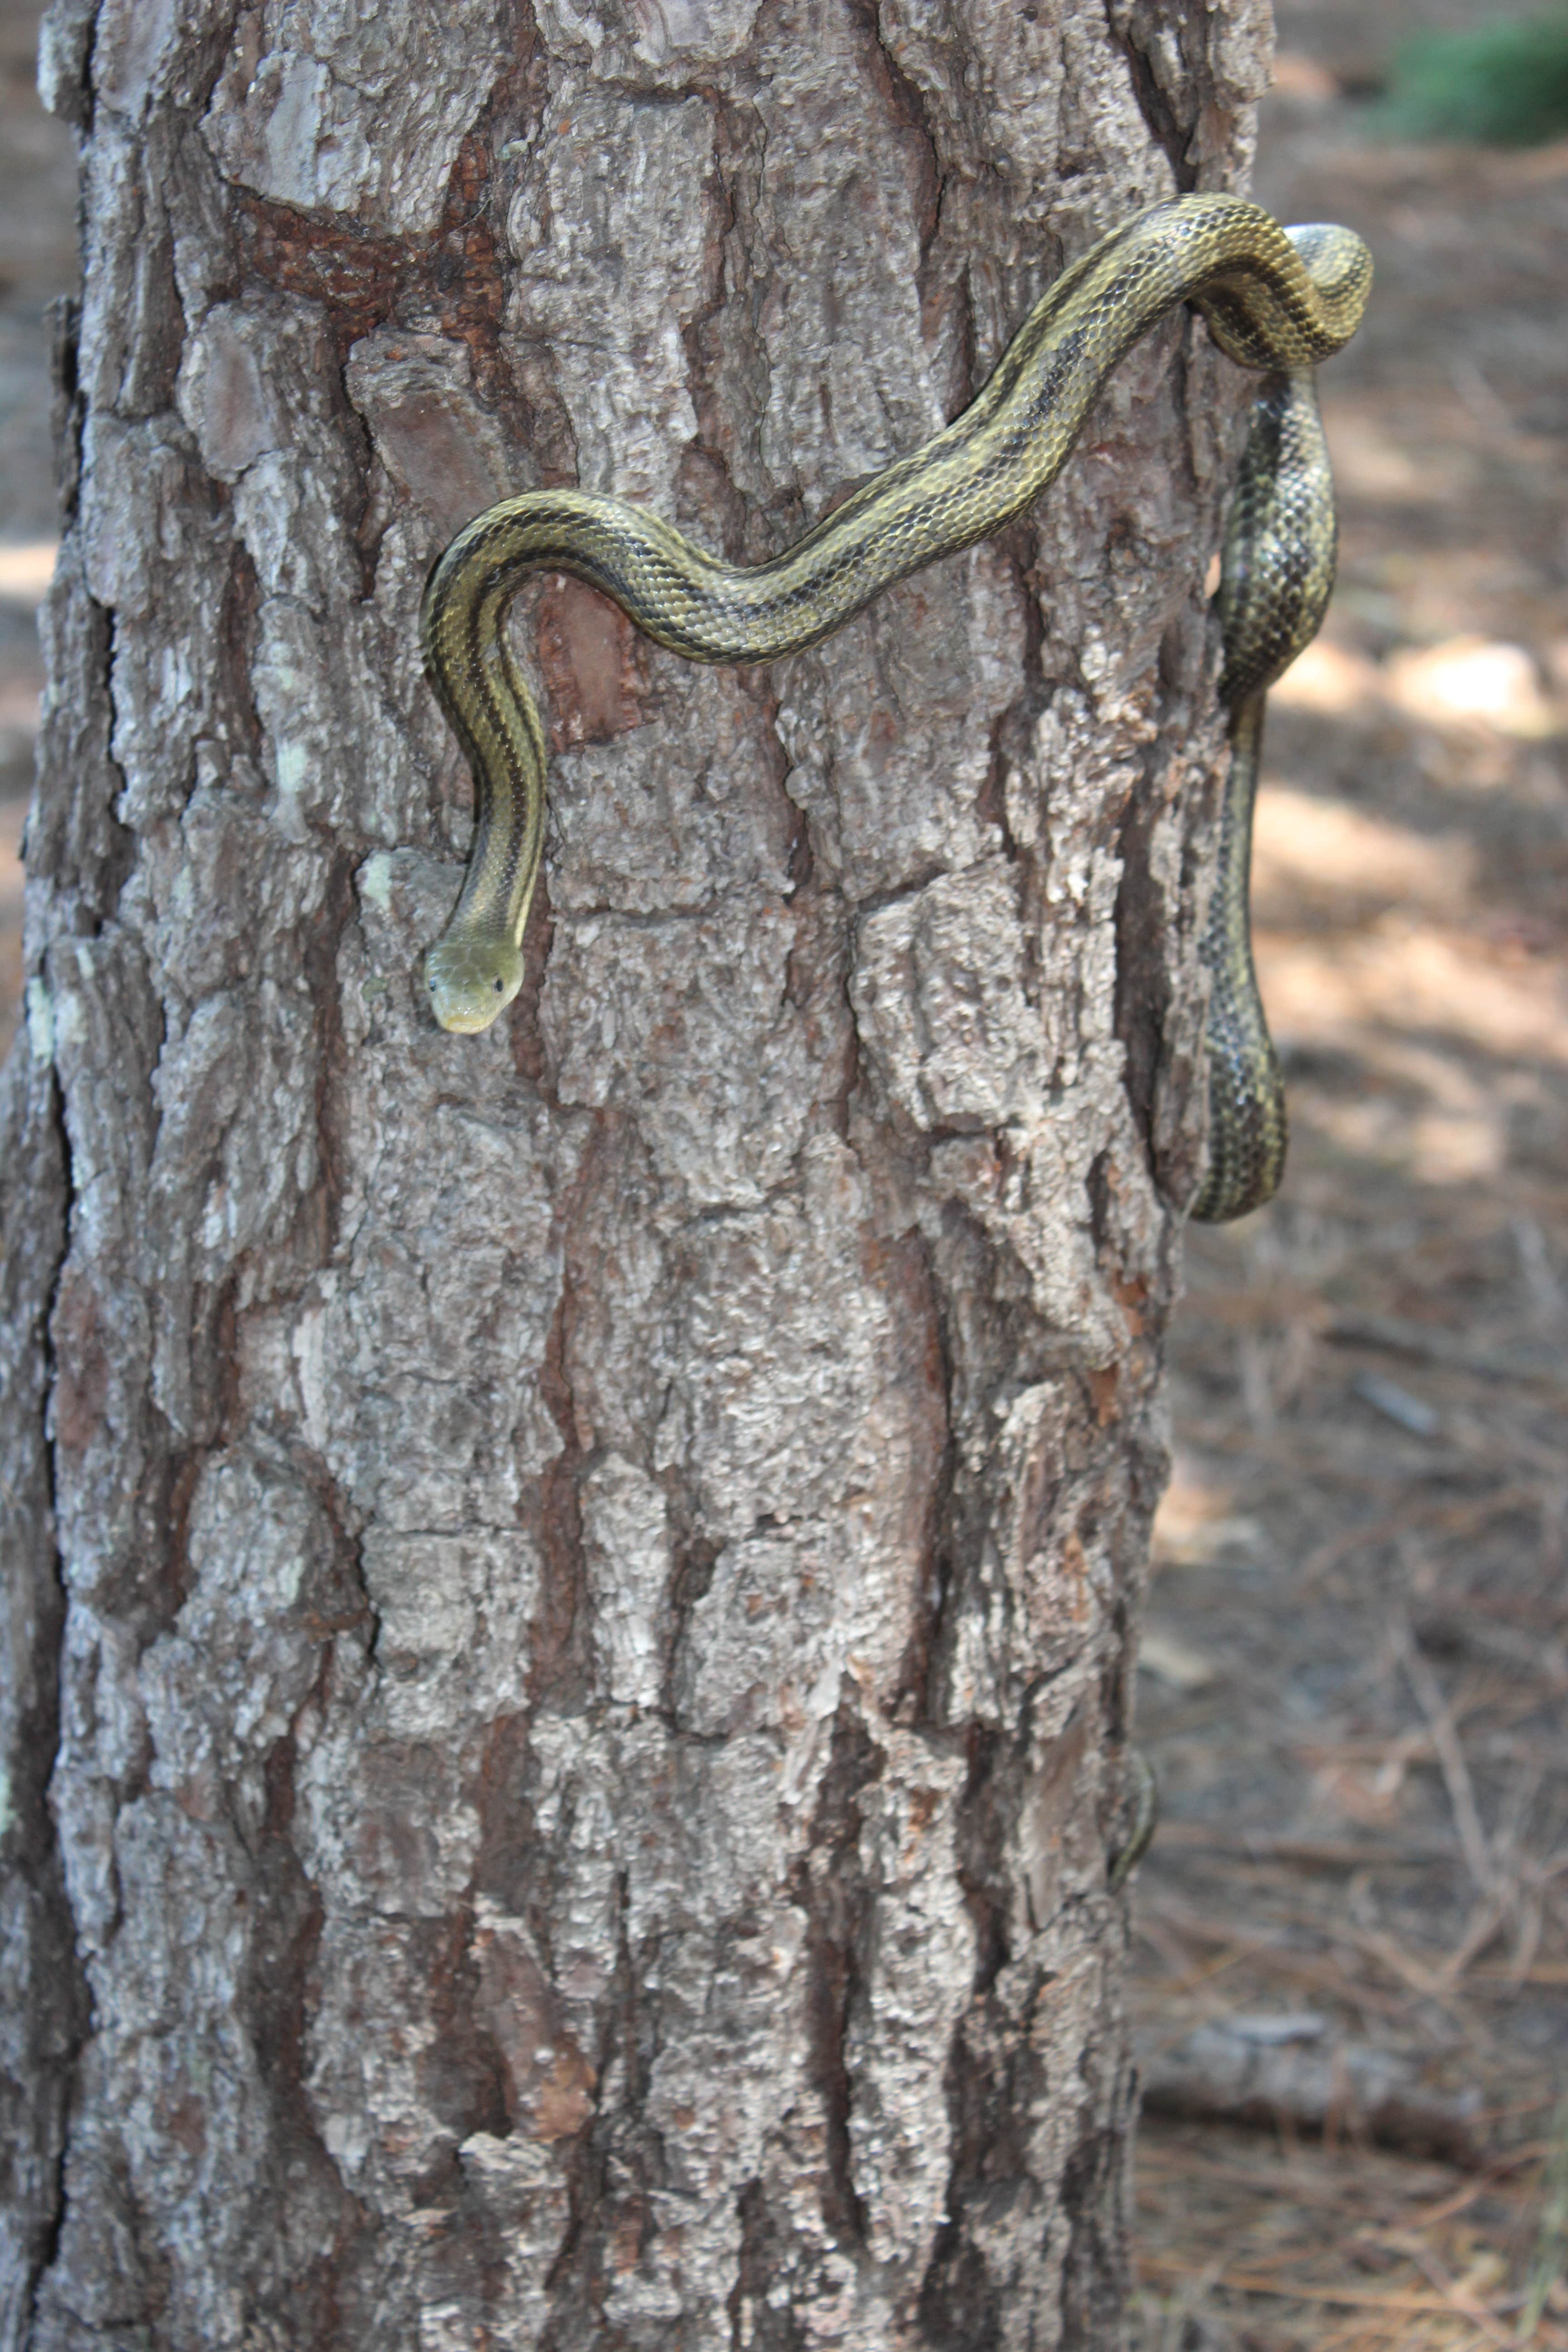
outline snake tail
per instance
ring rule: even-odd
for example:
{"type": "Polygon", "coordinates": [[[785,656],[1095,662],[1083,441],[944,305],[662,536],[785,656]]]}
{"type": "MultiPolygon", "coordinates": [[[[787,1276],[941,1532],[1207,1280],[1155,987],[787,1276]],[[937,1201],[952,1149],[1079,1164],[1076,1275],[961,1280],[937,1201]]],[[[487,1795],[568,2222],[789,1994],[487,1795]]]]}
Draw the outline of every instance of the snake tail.
{"type": "Polygon", "coordinates": [[[1142,1751],[1133,1748],[1128,1754],[1131,1817],[1123,1843],[1110,1861],[1108,1869],[1108,1887],[1112,1894],[1121,1891],[1152,1843],[1160,1815],[1160,1791],[1153,1767],[1142,1751]]]}
{"type": "Polygon", "coordinates": [[[1268,688],[1317,633],[1332,590],[1337,534],[1331,477],[1312,373],[1292,371],[1269,376],[1256,400],[1227,523],[1217,604],[1225,649],[1220,694],[1229,712],[1230,764],[1222,813],[1216,873],[1201,955],[1212,982],[1205,1035],[1209,1075],[1209,1160],[1191,1213],[1202,1223],[1226,1222],[1247,1213],[1273,1197],[1283,1173],[1289,1135],[1283,1078],[1257,983],[1249,923],[1252,836],[1268,688]]]}

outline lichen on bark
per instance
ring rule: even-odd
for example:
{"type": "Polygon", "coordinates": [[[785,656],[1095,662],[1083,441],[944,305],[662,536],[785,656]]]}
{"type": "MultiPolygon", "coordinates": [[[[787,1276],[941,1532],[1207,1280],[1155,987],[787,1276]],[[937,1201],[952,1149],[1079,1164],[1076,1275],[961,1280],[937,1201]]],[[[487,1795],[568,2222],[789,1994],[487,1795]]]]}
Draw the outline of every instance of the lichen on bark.
{"type": "Polygon", "coordinates": [[[468,787],[420,671],[415,617],[426,564],[456,523],[506,486],[569,479],[649,500],[704,542],[755,561],[960,409],[1056,270],[1141,203],[1241,175],[1268,30],[1255,0],[1157,8],[1094,0],[552,0],[366,12],[340,0],[55,0],[45,81],[83,134],[86,294],[60,366],[68,530],[49,618],[52,690],[28,852],[30,1024],[5,1096],[8,1885],[5,2095],[16,2114],[0,2341],[19,2347],[1063,2347],[1116,2341],[1131,2086],[1117,2005],[1123,1915],[1106,1881],[1123,1812],[1131,1642],[1163,1451],[1158,1350],[1201,1142],[1201,903],[1218,739],[1202,581],[1216,536],[1240,380],[1179,317],[1125,362],[1056,491],[1026,526],[908,582],[816,653],[752,672],[685,667],[571,583],[540,583],[516,625],[552,730],[548,871],[517,1007],[478,1040],[436,1032],[413,977],[458,887],[468,787]]]}

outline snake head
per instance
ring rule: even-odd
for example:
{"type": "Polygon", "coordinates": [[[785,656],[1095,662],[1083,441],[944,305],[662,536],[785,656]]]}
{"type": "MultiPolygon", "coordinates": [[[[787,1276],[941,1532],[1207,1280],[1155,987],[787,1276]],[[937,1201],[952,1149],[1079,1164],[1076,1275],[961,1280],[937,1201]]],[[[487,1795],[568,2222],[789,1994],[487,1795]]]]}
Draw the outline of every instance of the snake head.
{"type": "Polygon", "coordinates": [[[523,961],[518,946],[503,936],[453,929],[448,931],[426,951],[426,972],[432,1009],[440,1027],[454,1034],[476,1034],[487,1029],[518,993],[523,978],[523,961]]]}

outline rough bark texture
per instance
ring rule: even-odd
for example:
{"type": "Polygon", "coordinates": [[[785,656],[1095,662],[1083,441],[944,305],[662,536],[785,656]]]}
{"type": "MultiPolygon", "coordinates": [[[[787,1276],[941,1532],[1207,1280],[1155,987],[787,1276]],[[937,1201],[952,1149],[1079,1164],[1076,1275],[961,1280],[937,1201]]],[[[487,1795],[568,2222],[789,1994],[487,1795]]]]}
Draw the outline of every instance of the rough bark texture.
{"type": "Polygon", "coordinates": [[[30,864],[29,1027],[6,1080],[5,2157],[0,2339],[6,2347],[1041,2347],[1116,2340],[1131,2094],[1115,1993],[1123,1929],[1105,1877],[1124,1815],[1131,1630],[1163,1455],[1157,1351],[1202,1133],[1198,939],[1218,741],[1204,602],[1241,382],[1182,318],[1133,354],[1034,524],[907,583],[818,653],[754,673],[696,670],[655,653],[584,590],[542,583],[518,619],[553,732],[553,819],[529,983],[510,1019],[472,1042],[437,1033],[412,977],[459,883],[468,782],[419,672],[416,604],[432,551],[500,488],[567,478],[645,499],[731,555],[758,558],[959,409],[1060,265],[1142,203],[1237,177],[1269,37],[1264,0],[548,0],[535,22],[512,0],[56,0],[44,75],[84,134],[87,285],[59,367],[68,536],[48,621],[52,686],[30,864]]]}

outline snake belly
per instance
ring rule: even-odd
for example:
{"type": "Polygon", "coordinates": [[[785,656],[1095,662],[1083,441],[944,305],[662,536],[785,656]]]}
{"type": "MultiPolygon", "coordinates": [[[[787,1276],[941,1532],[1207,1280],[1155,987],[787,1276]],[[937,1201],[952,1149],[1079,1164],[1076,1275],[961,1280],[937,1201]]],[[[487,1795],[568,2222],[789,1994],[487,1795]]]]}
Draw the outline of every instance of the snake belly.
{"type": "Polygon", "coordinates": [[[800,651],[829,635],[895,582],[1000,530],[1028,508],[1056,479],[1106,378],[1142,334],[1183,302],[1196,307],[1226,355],[1265,376],[1227,541],[1220,599],[1233,751],[1215,906],[1203,947],[1211,979],[1211,1164],[1194,1213],[1215,1220],[1243,1213],[1277,1184],[1285,1138],[1279,1073],[1257,994],[1247,929],[1247,869],[1256,746],[1263,694],[1289,651],[1267,674],[1246,647],[1300,649],[1317,627],[1333,566],[1332,496],[1319,430],[1315,474],[1304,488],[1295,454],[1309,449],[1312,367],[1342,348],[1358,326],[1371,285],[1371,255],[1353,231],[1325,225],[1286,230],[1252,203],[1212,193],[1168,199],[1113,229],[1068,268],[1035,306],[970,407],[921,448],[868,480],[791,547],[756,567],[736,566],[706,553],[657,517],[611,495],[553,488],[500,501],[464,528],[436,563],[426,585],[419,622],[427,670],[474,776],[477,814],[464,887],[447,928],[425,957],[430,1003],[442,1028],[469,1034],[488,1027],[522,984],[522,939],[543,846],[546,761],[541,720],[503,626],[509,604],[530,572],[567,572],[605,593],[657,644],[694,661],[757,663],[800,651]],[[1321,577],[1324,590],[1307,621],[1302,593],[1321,577]]]}

